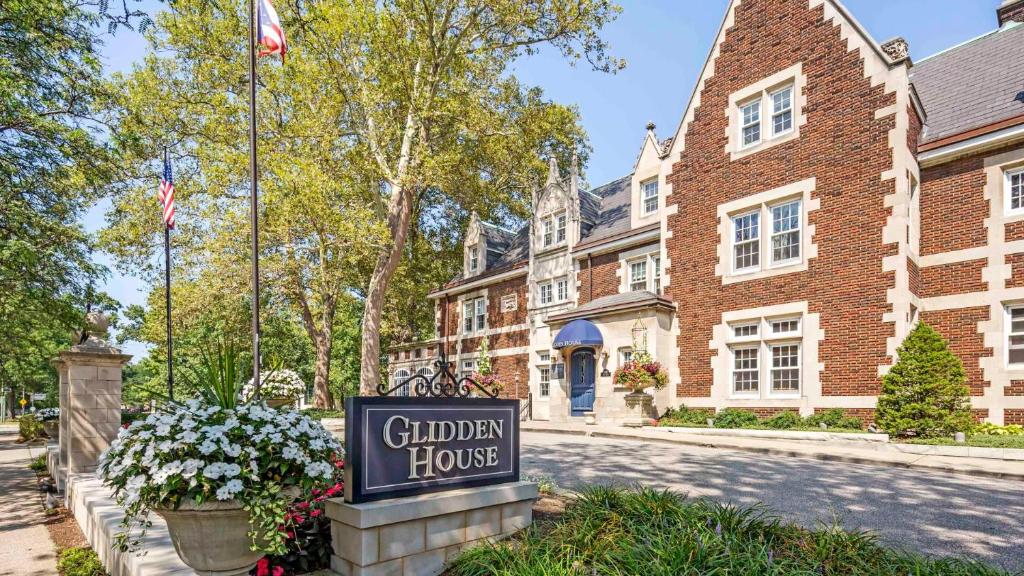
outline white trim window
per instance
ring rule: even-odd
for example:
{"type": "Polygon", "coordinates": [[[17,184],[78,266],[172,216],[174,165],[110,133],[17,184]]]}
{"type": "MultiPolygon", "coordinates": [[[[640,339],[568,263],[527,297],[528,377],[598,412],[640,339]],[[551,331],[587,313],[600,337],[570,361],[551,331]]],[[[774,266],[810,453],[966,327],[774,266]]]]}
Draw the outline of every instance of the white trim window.
{"type": "Polygon", "coordinates": [[[659,202],[658,178],[653,178],[640,184],[641,189],[642,209],[642,213],[645,217],[657,211],[659,202]]]}
{"type": "Polygon", "coordinates": [[[556,296],[558,302],[564,302],[568,300],[568,279],[560,279],[556,281],[556,296]]]}
{"type": "Polygon", "coordinates": [[[479,268],[479,249],[476,245],[469,248],[469,271],[473,273],[477,272],[479,268]]]}
{"type": "Polygon", "coordinates": [[[653,291],[656,295],[661,293],[661,278],[660,255],[651,255],[652,275],[652,283],[653,291]]]}
{"type": "Polygon", "coordinates": [[[660,293],[661,283],[660,254],[656,253],[652,253],[627,261],[627,276],[628,280],[627,285],[628,291],[639,291],[646,290],[656,294],[660,293]]]}
{"type": "Polygon", "coordinates": [[[565,242],[566,238],[566,234],[567,218],[565,214],[561,214],[556,217],[556,225],[555,244],[565,242]]]}
{"type": "Polygon", "coordinates": [[[800,200],[795,200],[769,207],[772,219],[771,252],[771,265],[777,265],[789,263],[800,259],[801,232],[800,217],[800,200]]]}
{"type": "Polygon", "coordinates": [[[463,334],[471,334],[484,331],[486,328],[486,301],[484,297],[479,297],[472,299],[468,299],[463,302],[463,334]]]}
{"type": "Polygon", "coordinates": [[[802,318],[798,316],[751,318],[729,323],[727,337],[730,354],[730,395],[734,397],[747,397],[766,398],[799,396],[802,388],[802,318]],[[761,386],[762,381],[768,386],[761,386]]]}
{"type": "Polygon", "coordinates": [[[761,142],[761,98],[759,94],[757,99],[747,103],[741,104],[739,109],[740,125],[740,140],[742,148],[755,146],[761,142]]]}
{"type": "Polygon", "coordinates": [[[550,217],[542,220],[542,246],[546,248],[551,246],[554,244],[553,237],[553,222],[550,217]]]}
{"type": "Polygon", "coordinates": [[[550,363],[550,354],[547,352],[541,352],[537,354],[539,358],[538,365],[539,378],[538,395],[542,398],[548,398],[550,395],[550,385],[552,373],[550,363]]]}
{"type": "Polygon", "coordinates": [[[1006,360],[1008,366],[1019,367],[1024,367],[1024,305],[1007,306],[1006,323],[1006,360]]]}
{"type": "Polygon", "coordinates": [[[774,137],[789,133],[793,128],[793,96],[794,86],[790,85],[768,94],[772,104],[772,136],[774,137]]]}
{"type": "Polygon", "coordinates": [[[629,262],[629,287],[630,291],[646,290],[647,286],[647,258],[629,262]]]}
{"type": "MultiPolygon", "coordinates": [[[[395,371],[393,378],[393,388],[398,386],[410,378],[410,374],[408,370],[403,368],[395,371]]],[[[409,396],[409,385],[405,384],[396,390],[396,395],[405,397],[409,396]]]]}
{"type": "Polygon", "coordinates": [[[760,265],[760,211],[756,211],[738,215],[733,217],[733,248],[734,272],[738,272],[758,269],[760,265]]]}
{"type": "Polygon", "coordinates": [[[539,301],[541,305],[547,305],[553,303],[553,287],[551,281],[539,284],[539,301]]]}
{"type": "Polygon", "coordinates": [[[462,360],[461,366],[460,377],[470,377],[474,373],[476,369],[475,360],[472,359],[462,360]]]}
{"type": "Polygon", "coordinates": [[[634,352],[632,347],[622,347],[618,349],[619,361],[619,365],[620,367],[631,361],[632,361],[634,352]]]}
{"type": "Polygon", "coordinates": [[[1006,213],[1011,214],[1024,213],[1024,169],[1018,169],[1006,172],[1005,193],[1005,199],[1006,213]]]}

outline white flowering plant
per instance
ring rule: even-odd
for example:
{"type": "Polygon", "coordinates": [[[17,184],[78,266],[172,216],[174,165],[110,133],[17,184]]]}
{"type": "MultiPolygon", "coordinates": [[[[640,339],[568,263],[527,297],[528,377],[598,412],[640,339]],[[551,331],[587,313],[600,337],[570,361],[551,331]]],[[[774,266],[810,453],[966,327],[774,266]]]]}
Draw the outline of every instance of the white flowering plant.
{"type": "Polygon", "coordinates": [[[38,421],[45,422],[59,419],[60,413],[60,409],[57,407],[53,407],[51,408],[44,408],[36,411],[35,415],[38,421]]]}
{"type": "MultiPolygon", "coordinates": [[[[261,372],[260,393],[261,398],[278,398],[297,399],[305,395],[306,384],[295,371],[288,369],[277,369],[279,370],[265,371],[261,372]]],[[[255,395],[254,379],[250,379],[243,388],[243,398],[251,398],[255,395]]]]}
{"type": "Polygon", "coordinates": [[[252,549],[278,555],[286,549],[287,534],[283,528],[288,508],[296,496],[333,485],[336,469],[342,467],[343,451],[337,440],[317,422],[295,411],[278,411],[260,402],[225,407],[201,400],[191,400],[183,404],[175,404],[124,427],[110,447],[101,457],[98,472],[105,484],[113,488],[115,499],[125,509],[124,529],[117,539],[122,550],[136,547],[148,523],[148,514],[155,509],[176,509],[190,499],[198,505],[210,501],[237,501],[250,513],[252,549]]]}

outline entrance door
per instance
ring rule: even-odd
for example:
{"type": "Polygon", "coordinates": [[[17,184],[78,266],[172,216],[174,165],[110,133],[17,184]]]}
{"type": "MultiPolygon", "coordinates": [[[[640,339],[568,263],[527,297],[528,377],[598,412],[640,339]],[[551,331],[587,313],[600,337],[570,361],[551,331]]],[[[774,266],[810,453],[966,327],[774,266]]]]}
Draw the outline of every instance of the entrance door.
{"type": "Polygon", "coordinates": [[[573,352],[571,356],[571,366],[572,374],[570,382],[570,403],[572,416],[583,416],[584,412],[592,412],[595,395],[595,359],[593,349],[583,348],[573,352]]]}

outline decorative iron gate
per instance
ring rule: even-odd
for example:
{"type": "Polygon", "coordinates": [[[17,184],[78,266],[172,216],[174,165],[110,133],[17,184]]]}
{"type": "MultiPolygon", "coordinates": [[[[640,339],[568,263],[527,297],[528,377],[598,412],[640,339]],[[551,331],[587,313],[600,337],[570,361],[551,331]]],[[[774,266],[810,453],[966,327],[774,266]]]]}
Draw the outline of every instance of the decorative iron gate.
{"type": "Polygon", "coordinates": [[[386,382],[382,381],[378,384],[377,393],[381,396],[390,396],[404,389],[409,391],[409,395],[422,398],[469,398],[473,392],[478,392],[490,398],[498,398],[498,389],[489,390],[469,376],[458,377],[452,370],[452,363],[448,361],[446,355],[442,349],[438,359],[434,361],[435,370],[431,376],[418,373],[403,381],[399,381],[389,388],[386,382]]]}

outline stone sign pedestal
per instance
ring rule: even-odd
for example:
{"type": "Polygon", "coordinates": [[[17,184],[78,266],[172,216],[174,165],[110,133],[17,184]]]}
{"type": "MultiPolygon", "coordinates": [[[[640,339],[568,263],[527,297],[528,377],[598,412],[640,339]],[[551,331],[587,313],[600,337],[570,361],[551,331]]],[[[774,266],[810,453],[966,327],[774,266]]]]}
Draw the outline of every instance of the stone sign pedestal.
{"type": "Polygon", "coordinates": [[[62,353],[52,362],[59,374],[60,427],[55,478],[61,492],[69,474],[95,471],[99,456],[117,435],[120,424],[122,389],[122,367],[132,358],[91,335],[87,340],[62,353]]]}
{"type": "Polygon", "coordinates": [[[334,552],[331,565],[334,572],[343,576],[378,576],[383,575],[432,576],[442,573],[446,563],[466,547],[486,541],[508,536],[532,524],[532,506],[538,495],[538,486],[530,481],[454,490],[359,504],[346,503],[342,498],[327,501],[326,512],[332,523],[331,528],[334,552]]]}

